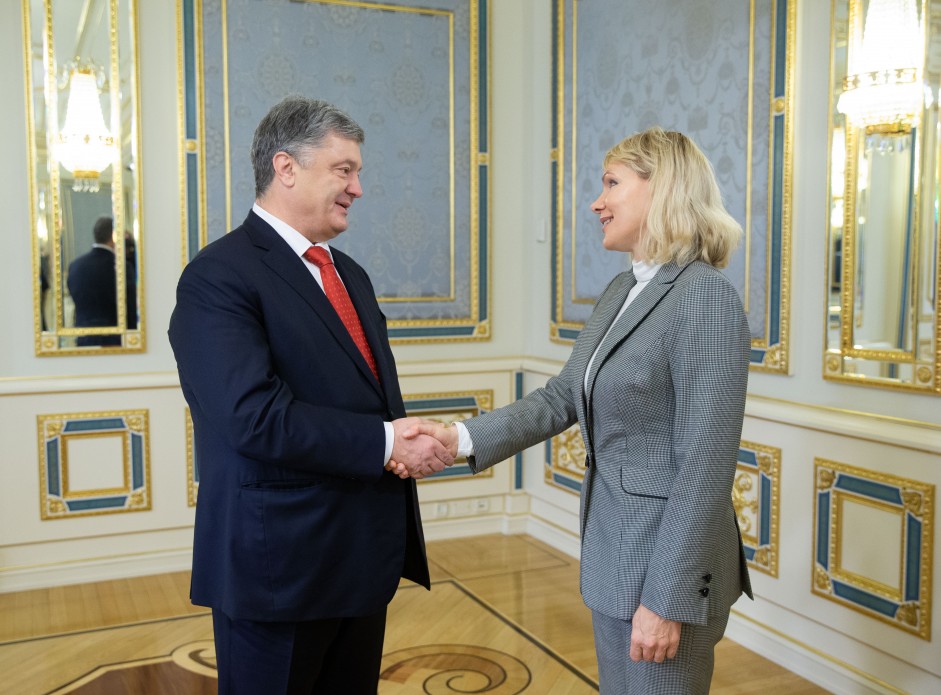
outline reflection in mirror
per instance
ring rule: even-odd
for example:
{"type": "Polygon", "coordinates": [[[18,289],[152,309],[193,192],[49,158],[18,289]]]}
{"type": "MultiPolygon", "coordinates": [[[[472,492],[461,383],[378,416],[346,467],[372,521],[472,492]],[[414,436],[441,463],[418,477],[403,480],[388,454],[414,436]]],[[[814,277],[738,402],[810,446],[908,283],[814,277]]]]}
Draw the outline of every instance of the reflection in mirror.
{"type": "Polygon", "coordinates": [[[941,393],[937,364],[941,341],[938,325],[938,143],[936,135],[939,126],[938,95],[941,82],[941,10],[925,0],[833,0],[831,48],[830,179],[827,288],[828,294],[825,377],[858,383],[941,393]]]}
{"type": "Polygon", "coordinates": [[[37,355],[92,354],[143,351],[140,210],[139,92],[135,0],[23,0],[26,64],[34,272],[35,342],[37,355]]]}

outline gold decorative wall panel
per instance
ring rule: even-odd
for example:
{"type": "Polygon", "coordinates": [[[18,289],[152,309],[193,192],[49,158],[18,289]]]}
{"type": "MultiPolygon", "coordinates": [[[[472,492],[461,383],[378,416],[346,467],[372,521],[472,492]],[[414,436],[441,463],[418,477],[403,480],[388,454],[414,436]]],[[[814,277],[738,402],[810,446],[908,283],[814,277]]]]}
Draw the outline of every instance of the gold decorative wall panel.
{"type": "Polygon", "coordinates": [[[600,169],[605,152],[625,135],[656,125],[684,132],[697,142],[713,164],[728,211],[744,226],[745,238],[725,272],[740,294],[751,328],[750,365],[756,371],[787,373],[789,357],[794,74],[797,0],[752,0],[743,3],[691,4],[677,17],[676,7],[666,3],[648,3],[640,14],[630,3],[554,0],[552,42],[551,174],[552,282],[549,333],[553,342],[574,342],[607,282],[629,264],[624,254],[604,252],[599,242],[596,217],[588,205],[600,190],[600,169]]]}
{"type": "Polygon", "coordinates": [[[151,509],[150,463],[149,452],[149,415],[147,410],[119,411],[40,415],[37,419],[39,440],[40,514],[42,520],[147,510],[151,509]]]}
{"type": "Polygon", "coordinates": [[[254,200],[254,181],[243,154],[250,150],[253,131],[266,108],[291,93],[310,95],[335,103],[363,125],[366,131],[364,195],[353,207],[350,232],[331,242],[357,259],[366,268],[388,321],[389,339],[396,344],[490,339],[490,191],[489,0],[397,0],[388,3],[359,0],[296,0],[264,5],[252,0],[177,0],[180,155],[179,160],[183,263],[187,263],[206,244],[230,231],[254,200]],[[249,28],[262,22],[272,39],[259,45],[249,28]]]}
{"type": "Polygon", "coordinates": [[[926,640],[931,639],[931,603],[934,499],[935,485],[818,458],[814,460],[815,482],[815,529],[812,592],[926,640]]]}
{"type": "Polygon", "coordinates": [[[546,443],[546,456],[545,481],[549,484],[574,494],[580,494],[585,472],[586,449],[580,430],[580,425],[576,424],[564,432],[554,437],[546,443]]]}
{"type": "Polygon", "coordinates": [[[748,568],[778,577],[780,486],[781,449],[742,440],[740,444],[737,467],[732,493],[733,503],[742,537],[748,568]]]}

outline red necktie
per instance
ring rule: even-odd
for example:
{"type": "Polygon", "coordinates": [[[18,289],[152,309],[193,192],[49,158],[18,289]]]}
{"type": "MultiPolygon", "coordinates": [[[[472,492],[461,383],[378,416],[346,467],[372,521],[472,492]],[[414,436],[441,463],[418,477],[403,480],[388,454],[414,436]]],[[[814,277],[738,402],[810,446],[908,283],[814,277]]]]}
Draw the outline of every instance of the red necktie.
{"type": "Polygon", "coordinates": [[[378,381],[379,377],[376,362],[366,339],[361,323],[347,291],[339,277],[332,259],[328,251],[322,247],[312,246],[303,253],[303,257],[320,268],[323,287],[326,295],[373,373],[378,381]]]}

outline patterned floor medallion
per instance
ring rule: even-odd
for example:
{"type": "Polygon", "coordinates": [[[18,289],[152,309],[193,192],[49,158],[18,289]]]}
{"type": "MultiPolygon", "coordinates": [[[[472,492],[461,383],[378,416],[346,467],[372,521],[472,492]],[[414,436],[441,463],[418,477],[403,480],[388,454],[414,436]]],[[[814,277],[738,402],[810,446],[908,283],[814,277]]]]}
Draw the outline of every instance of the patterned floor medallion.
{"type": "Polygon", "coordinates": [[[212,641],[204,640],[181,645],[167,656],[100,666],[90,673],[74,682],[54,691],[55,694],[66,693],[77,695],[112,695],[116,693],[158,692],[175,693],[186,693],[194,695],[214,695],[217,690],[217,684],[214,646],[212,641]]]}
{"type": "MultiPolygon", "coordinates": [[[[575,694],[598,692],[592,680],[540,641],[475,596],[456,580],[436,581],[431,593],[411,584],[402,586],[390,606],[379,690],[380,695],[483,693],[495,695],[554,692],[575,694]]],[[[0,664],[9,692],[57,695],[103,695],[138,692],[176,692],[199,695],[216,693],[215,655],[210,615],[197,615],[11,642],[0,645],[0,664]],[[18,682],[17,663],[49,661],[43,681],[18,682]]]]}

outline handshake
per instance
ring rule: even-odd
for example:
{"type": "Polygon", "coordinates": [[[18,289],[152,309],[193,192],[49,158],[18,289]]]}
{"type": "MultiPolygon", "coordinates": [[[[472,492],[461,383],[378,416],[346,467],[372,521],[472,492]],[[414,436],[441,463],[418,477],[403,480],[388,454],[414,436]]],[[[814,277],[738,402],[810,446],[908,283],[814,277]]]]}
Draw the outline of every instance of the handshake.
{"type": "Polygon", "coordinates": [[[392,454],[385,468],[403,479],[410,477],[420,479],[434,474],[453,464],[458,449],[458,434],[456,428],[447,426],[435,421],[414,417],[397,419],[392,422],[394,437],[392,454]]]}

